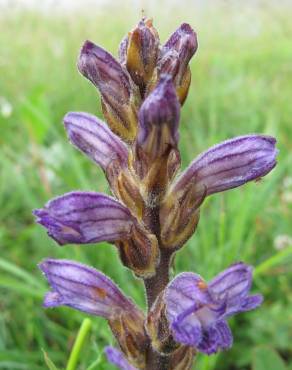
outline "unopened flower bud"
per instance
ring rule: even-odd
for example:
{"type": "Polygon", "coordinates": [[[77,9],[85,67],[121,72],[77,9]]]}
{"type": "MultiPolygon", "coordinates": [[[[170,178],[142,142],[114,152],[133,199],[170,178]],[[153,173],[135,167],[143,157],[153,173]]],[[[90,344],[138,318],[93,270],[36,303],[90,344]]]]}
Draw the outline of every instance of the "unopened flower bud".
{"type": "Polygon", "coordinates": [[[157,33],[152,24],[152,21],[148,19],[142,19],[137,26],[129,33],[127,45],[126,66],[134,82],[140,87],[140,91],[143,93],[148,82],[151,78],[157,62],[159,45],[159,39],[157,33]]]}
{"type": "Polygon", "coordinates": [[[161,233],[162,247],[177,250],[188,240],[195,230],[199,220],[199,207],[204,199],[204,194],[194,202],[194,193],[190,192],[186,192],[186,197],[179,197],[178,194],[167,194],[162,202],[160,213],[161,233]]]}
{"type": "Polygon", "coordinates": [[[157,86],[147,98],[142,105],[139,112],[139,127],[136,145],[153,160],[164,155],[172,148],[176,148],[179,136],[178,132],[178,128],[180,113],[180,108],[172,81],[171,76],[167,75],[162,75],[157,86]]]}
{"type": "Polygon", "coordinates": [[[81,50],[78,65],[79,71],[99,89],[102,97],[102,104],[103,112],[108,123],[114,132],[127,141],[132,141],[136,134],[137,120],[137,101],[139,93],[135,87],[128,73],[112,55],[100,47],[89,41],[86,41],[81,50]]]}
{"type": "Polygon", "coordinates": [[[168,322],[165,314],[165,310],[164,293],[162,292],[157,298],[150,311],[147,318],[146,325],[146,329],[148,334],[151,339],[152,346],[156,349],[155,350],[166,355],[171,353],[175,351],[180,345],[174,341],[172,335],[170,331],[168,322]]]}
{"type": "Polygon", "coordinates": [[[143,190],[145,201],[154,204],[165,190],[167,185],[170,180],[168,176],[172,177],[179,164],[179,155],[177,155],[178,131],[178,127],[180,111],[180,107],[173,84],[171,76],[167,75],[162,75],[157,86],[146,99],[142,105],[139,114],[139,126],[138,133],[135,145],[134,161],[133,166],[140,179],[143,180],[143,190]]]}
{"type": "Polygon", "coordinates": [[[136,311],[127,312],[109,321],[109,325],[117,340],[121,349],[131,363],[136,366],[140,369],[145,367],[146,357],[145,359],[147,345],[149,345],[149,340],[146,335],[144,327],[144,315],[142,311],[134,310],[136,311]]]}
{"type": "Polygon", "coordinates": [[[129,237],[118,242],[116,244],[119,249],[121,259],[125,266],[131,269],[136,275],[140,277],[147,278],[151,277],[155,272],[156,267],[159,261],[160,254],[156,237],[152,234],[146,231],[142,225],[137,224],[133,225],[133,226],[129,237]]]}
{"type": "Polygon", "coordinates": [[[197,50],[197,39],[196,34],[188,24],[184,23],[173,33],[163,47],[158,64],[158,73],[168,73],[172,76],[178,97],[181,104],[183,104],[186,99],[191,80],[191,73],[188,65],[190,60],[197,50]]]}

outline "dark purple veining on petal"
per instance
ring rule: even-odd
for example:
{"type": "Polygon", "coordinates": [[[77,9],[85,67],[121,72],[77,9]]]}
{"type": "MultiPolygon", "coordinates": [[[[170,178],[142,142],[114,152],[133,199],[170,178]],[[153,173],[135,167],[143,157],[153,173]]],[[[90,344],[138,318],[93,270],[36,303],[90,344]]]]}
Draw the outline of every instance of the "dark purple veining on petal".
{"type": "Polygon", "coordinates": [[[223,321],[219,321],[214,325],[209,327],[204,330],[202,340],[198,346],[198,350],[206,354],[210,355],[215,353],[220,350],[224,350],[229,349],[232,345],[233,341],[233,337],[229,326],[226,322],[222,320],[223,321]]]}
{"type": "Polygon", "coordinates": [[[117,60],[108,52],[90,41],[86,41],[81,50],[78,62],[78,67],[79,71],[97,87],[105,98],[115,100],[121,104],[127,104],[130,98],[131,90],[130,77],[117,60]]]}
{"type": "Polygon", "coordinates": [[[39,267],[45,275],[52,289],[46,296],[44,302],[45,307],[53,307],[63,305],[71,307],[91,314],[100,316],[111,319],[127,310],[131,311],[136,309],[132,301],[128,299],[112,281],[105,275],[99,271],[80,263],[68,260],[45,259],[39,266],[39,267]]]}
{"type": "Polygon", "coordinates": [[[37,218],[37,222],[44,226],[48,230],[48,234],[61,245],[71,243],[81,244],[88,243],[94,243],[102,241],[107,241],[111,242],[121,239],[129,234],[133,221],[131,216],[129,210],[113,198],[101,193],[87,192],[71,192],[49,201],[43,209],[34,210],[34,214],[37,218]]]}
{"type": "Polygon", "coordinates": [[[192,182],[196,187],[198,194],[206,189],[208,195],[240,186],[247,182],[264,176],[272,170],[276,164],[277,149],[275,148],[276,140],[270,136],[260,135],[247,135],[225,141],[211,148],[197,157],[186,170],[182,173],[175,186],[176,190],[181,189],[192,182]]]}
{"type": "Polygon", "coordinates": [[[228,293],[228,300],[235,298],[239,296],[246,296],[251,287],[252,281],[252,267],[247,265],[242,262],[239,262],[232,265],[228,268],[222,272],[218,274],[215,278],[210,281],[208,285],[209,289],[211,289],[213,294],[216,294],[216,299],[221,299],[228,293]]]}
{"type": "Polygon", "coordinates": [[[68,134],[68,136],[73,145],[86,154],[91,159],[101,166],[105,171],[111,160],[118,160],[121,166],[126,166],[128,158],[128,151],[127,147],[122,140],[109,129],[106,124],[93,115],[81,112],[69,112],[64,118],[64,124],[68,134]]]}

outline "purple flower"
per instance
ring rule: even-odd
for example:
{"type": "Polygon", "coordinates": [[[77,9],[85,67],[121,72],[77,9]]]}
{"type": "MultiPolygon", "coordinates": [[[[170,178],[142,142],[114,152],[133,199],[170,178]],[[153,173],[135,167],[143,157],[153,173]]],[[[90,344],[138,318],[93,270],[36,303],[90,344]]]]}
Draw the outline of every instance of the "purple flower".
{"type": "Polygon", "coordinates": [[[90,41],[86,41],[82,47],[78,63],[79,71],[97,87],[102,95],[107,100],[112,100],[116,101],[120,104],[125,104],[129,101],[131,94],[131,86],[130,77],[126,71],[110,53],[90,41]]]}
{"type": "Polygon", "coordinates": [[[195,347],[200,351],[207,354],[211,354],[231,347],[233,338],[229,327],[226,321],[227,318],[235,314],[246,311],[253,310],[261,304],[263,299],[261,295],[249,295],[252,281],[252,267],[241,262],[232,265],[217,276],[207,284],[199,275],[192,273],[182,273],[175,278],[168,286],[165,293],[166,315],[174,338],[177,342],[195,347]]]}
{"type": "Polygon", "coordinates": [[[35,210],[33,214],[37,216],[37,222],[44,226],[48,230],[48,234],[61,245],[71,243],[79,244],[94,243],[105,241],[113,242],[119,240],[128,236],[133,223],[133,219],[130,214],[129,210],[113,198],[100,193],[88,192],[71,192],[62,196],[55,198],[48,202],[44,208],[35,210]]]}
{"type": "Polygon", "coordinates": [[[89,41],[86,41],[81,50],[78,65],[79,71],[99,89],[102,99],[102,109],[106,119],[112,130],[126,141],[131,142],[134,138],[136,134],[137,120],[137,107],[140,99],[139,92],[126,69],[109,53],[100,47],[89,41]]]}
{"type": "Polygon", "coordinates": [[[249,135],[237,137],[223,142],[212,147],[197,157],[181,175],[174,186],[175,191],[180,191],[192,182],[195,187],[195,194],[199,195],[205,192],[208,195],[237,187],[248,182],[264,176],[272,170],[276,164],[276,156],[278,151],[275,147],[276,142],[275,138],[269,136],[253,134],[255,135],[249,135]]]}
{"type": "Polygon", "coordinates": [[[176,148],[179,138],[178,129],[180,113],[180,107],[171,77],[168,75],[162,75],[157,86],[153,91],[146,99],[142,105],[139,114],[139,126],[136,144],[149,156],[154,159],[163,155],[172,148],[176,148]]]}
{"type": "Polygon", "coordinates": [[[191,73],[188,65],[190,60],[195,53],[198,46],[196,33],[193,30],[189,24],[184,23],[171,35],[169,39],[162,48],[161,55],[159,59],[157,67],[159,72],[159,74],[164,73],[170,74],[172,76],[180,103],[183,104],[186,99],[191,80],[191,73]]]}
{"type": "Polygon", "coordinates": [[[104,241],[115,243],[119,250],[121,258],[125,266],[129,267],[139,276],[149,276],[153,274],[157,263],[159,259],[159,252],[156,237],[143,227],[131,214],[130,210],[113,198],[102,193],[86,192],[72,192],[53,199],[46,204],[44,208],[35,210],[34,214],[37,218],[37,222],[45,227],[48,231],[48,235],[54,239],[59,245],[70,244],[85,244],[96,243],[104,241]]]}
{"type": "Polygon", "coordinates": [[[122,352],[115,348],[110,346],[106,346],[104,350],[106,354],[108,361],[114,365],[121,370],[137,370],[137,368],[132,366],[127,360],[125,356],[124,356],[122,352]]]}
{"type": "Polygon", "coordinates": [[[119,165],[123,167],[127,165],[128,155],[128,149],[122,140],[109,129],[107,125],[96,117],[90,114],[81,112],[69,112],[64,118],[64,124],[68,134],[68,136],[73,145],[79,149],[100,166],[105,172],[109,164],[114,160],[119,163],[119,165]]]}
{"type": "MultiPolygon", "coordinates": [[[[178,55],[178,58],[181,64],[181,69],[182,67],[186,68],[187,65],[192,57],[195,53],[198,47],[197,36],[196,34],[190,25],[184,22],[170,37],[164,46],[164,50],[176,51],[178,55]]],[[[180,72],[183,74],[183,71],[180,72]]]]}
{"type": "Polygon", "coordinates": [[[273,137],[255,134],[238,137],[223,142],[212,147],[198,156],[170,187],[164,199],[160,212],[160,218],[162,225],[161,232],[163,245],[168,248],[177,248],[183,245],[193,233],[199,220],[199,208],[205,197],[212,194],[234,188],[262,177],[269,173],[276,166],[276,158],[278,151],[275,147],[276,141],[273,137]]]}
{"type": "Polygon", "coordinates": [[[135,312],[139,316],[140,312],[131,300],[125,296],[115,284],[105,275],[99,271],[80,263],[68,260],[45,259],[39,266],[39,267],[45,275],[52,289],[46,296],[44,300],[44,307],[68,306],[87,313],[103,317],[109,320],[112,320],[120,316],[121,314],[135,312]]]}
{"type": "Polygon", "coordinates": [[[136,173],[143,182],[143,187],[140,187],[145,203],[153,207],[159,203],[177,171],[180,165],[180,155],[177,147],[179,138],[178,129],[180,113],[180,106],[173,83],[171,76],[162,74],[156,87],[147,97],[141,107],[139,113],[139,119],[138,134],[136,138],[134,149],[133,164],[136,173]]]}
{"type": "Polygon", "coordinates": [[[145,363],[145,349],[148,343],[144,328],[144,322],[145,318],[143,312],[128,298],[121,291],[108,277],[99,271],[91,267],[69,260],[65,260],[45,259],[39,266],[42,271],[45,275],[52,289],[45,297],[44,302],[44,307],[68,306],[93,315],[100,316],[108,320],[110,326],[122,350],[133,363],[141,365],[145,363]]]}

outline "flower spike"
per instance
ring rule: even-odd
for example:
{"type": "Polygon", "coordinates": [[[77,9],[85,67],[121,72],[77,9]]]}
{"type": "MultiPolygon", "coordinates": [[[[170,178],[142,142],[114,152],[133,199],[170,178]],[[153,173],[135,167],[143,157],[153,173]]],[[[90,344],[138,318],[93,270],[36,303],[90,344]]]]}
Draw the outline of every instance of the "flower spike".
{"type": "Polygon", "coordinates": [[[156,369],[179,370],[191,370],[195,354],[199,351],[209,355],[231,347],[234,338],[226,320],[236,314],[254,309],[262,303],[262,295],[249,295],[252,281],[252,267],[241,262],[231,265],[208,283],[199,275],[191,272],[181,273],[169,282],[170,271],[176,253],[193,234],[199,221],[201,205],[207,196],[237,187],[266,175],[276,166],[276,141],[273,137],[255,134],[236,137],[214,146],[201,154],[180,174],[179,128],[180,110],[187,96],[191,81],[190,61],[198,46],[196,33],[189,24],[183,23],[169,38],[164,45],[160,45],[159,36],[150,19],[144,17],[120,43],[118,61],[109,52],[89,41],[84,42],[78,61],[78,70],[100,91],[102,110],[107,124],[91,114],[70,111],[63,119],[70,142],[103,169],[113,196],[100,193],[75,191],[53,199],[42,208],[34,211],[36,221],[45,227],[49,236],[60,244],[91,244],[105,241],[117,246],[121,262],[143,281],[147,298],[147,316],[141,311],[107,276],[91,267],[69,260],[46,259],[39,265],[51,287],[44,300],[45,307],[68,306],[84,312],[106,318],[119,347],[106,347],[105,352],[109,362],[121,370],[156,369]]]}

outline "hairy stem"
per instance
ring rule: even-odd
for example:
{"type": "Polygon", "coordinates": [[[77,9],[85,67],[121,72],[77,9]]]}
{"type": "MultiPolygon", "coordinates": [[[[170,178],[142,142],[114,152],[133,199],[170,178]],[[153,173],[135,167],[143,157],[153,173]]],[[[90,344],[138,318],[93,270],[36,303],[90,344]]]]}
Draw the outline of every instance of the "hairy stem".
{"type": "MultiPolygon", "coordinates": [[[[169,281],[169,270],[171,257],[171,253],[167,250],[161,248],[161,255],[159,264],[156,269],[156,273],[153,277],[144,280],[145,287],[147,300],[148,310],[149,311],[158,295],[164,290],[169,281]]],[[[169,357],[163,356],[153,349],[150,343],[148,350],[146,370],[169,370],[169,357]]]]}
{"type": "Polygon", "coordinates": [[[171,255],[170,251],[163,249],[159,250],[161,254],[160,261],[156,269],[156,274],[152,277],[144,280],[144,282],[146,293],[148,310],[150,310],[155,300],[160,293],[164,290],[167,285],[169,281],[169,271],[170,267],[171,255]]]}
{"type": "MultiPolygon", "coordinates": [[[[169,273],[172,254],[172,251],[162,248],[160,248],[160,260],[157,266],[155,275],[148,279],[144,279],[144,283],[146,294],[148,311],[150,311],[153,304],[160,293],[164,290],[167,285],[169,281],[169,273]]],[[[168,370],[170,365],[170,356],[163,356],[153,349],[150,343],[147,353],[146,368],[145,370],[168,370]]],[[[159,211],[159,207],[154,208],[148,208],[145,213],[144,221],[152,232],[157,238],[159,244],[160,242],[160,228],[159,211]]]]}

